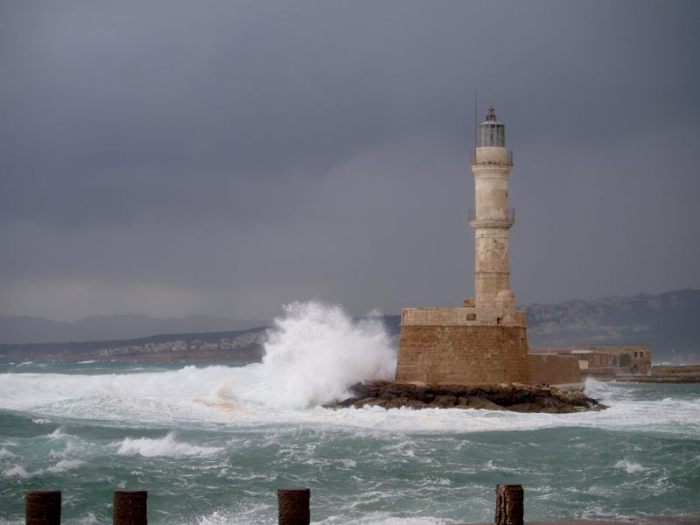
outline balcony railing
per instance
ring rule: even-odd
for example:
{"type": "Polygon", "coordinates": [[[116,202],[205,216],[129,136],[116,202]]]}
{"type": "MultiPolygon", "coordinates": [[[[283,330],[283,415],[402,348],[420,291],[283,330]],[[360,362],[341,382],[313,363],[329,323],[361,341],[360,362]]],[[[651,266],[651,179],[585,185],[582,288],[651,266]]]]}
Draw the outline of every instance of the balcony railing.
{"type": "MultiPolygon", "coordinates": [[[[512,151],[508,150],[503,153],[499,152],[499,154],[489,158],[491,156],[484,154],[480,155],[478,164],[481,165],[509,166],[513,165],[512,151]]],[[[477,165],[476,151],[472,150],[470,153],[470,165],[477,165]]]]}
{"type": "Polygon", "coordinates": [[[470,224],[474,227],[479,226],[487,226],[506,227],[510,228],[515,223],[515,210],[511,208],[509,209],[495,209],[488,208],[480,210],[478,216],[475,209],[469,209],[468,215],[470,224]]]}

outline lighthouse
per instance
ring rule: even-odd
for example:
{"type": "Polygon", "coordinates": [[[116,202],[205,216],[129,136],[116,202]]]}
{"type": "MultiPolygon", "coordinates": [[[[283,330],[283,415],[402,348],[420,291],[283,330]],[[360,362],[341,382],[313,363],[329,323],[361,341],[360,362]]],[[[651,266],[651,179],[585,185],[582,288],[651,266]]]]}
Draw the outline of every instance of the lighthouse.
{"type": "Polygon", "coordinates": [[[475,203],[469,214],[469,222],[475,234],[474,297],[465,299],[462,306],[422,307],[402,308],[396,378],[396,382],[459,385],[505,383],[527,383],[531,379],[526,332],[527,325],[525,313],[515,309],[515,298],[510,286],[509,233],[514,223],[514,214],[508,203],[508,178],[513,165],[511,152],[506,148],[505,125],[497,120],[494,107],[490,107],[485,120],[477,126],[476,142],[470,165],[475,180],[475,203]]]}
{"type": "Polygon", "coordinates": [[[474,176],[475,186],[475,207],[469,211],[469,223],[474,231],[475,246],[474,273],[474,304],[477,316],[483,320],[494,317],[502,322],[512,321],[515,310],[515,298],[510,286],[509,241],[509,231],[514,224],[515,214],[508,204],[508,180],[513,164],[511,151],[506,148],[506,134],[505,125],[497,120],[494,107],[489,107],[486,119],[476,128],[476,147],[471,159],[471,170],[474,176]]]}
{"type": "MultiPolygon", "coordinates": [[[[515,309],[515,298],[510,286],[509,233],[515,218],[513,210],[509,208],[508,181],[513,164],[511,152],[507,149],[505,125],[497,120],[494,107],[490,107],[485,120],[476,127],[476,140],[470,164],[475,183],[475,203],[469,214],[469,223],[475,235],[474,297],[465,299],[463,306],[409,307],[402,309],[395,382],[440,385],[479,385],[513,383],[581,385],[581,375],[577,359],[570,356],[528,355],[526,313],[515,309]]],[[[416,239],[416,245],[420,246],[421,239],[416,239]]]]}

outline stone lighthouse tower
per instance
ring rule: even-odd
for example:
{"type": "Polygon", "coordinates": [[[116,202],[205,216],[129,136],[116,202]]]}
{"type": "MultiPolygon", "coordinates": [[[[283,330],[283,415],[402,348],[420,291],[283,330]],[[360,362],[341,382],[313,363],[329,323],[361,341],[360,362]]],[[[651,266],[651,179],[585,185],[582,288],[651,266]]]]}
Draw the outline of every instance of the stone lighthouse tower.
{"type": "Polygon", "coordinates": [[[508,177],[513,166],[511,153],[506,147],[505,125],[497,120],[495,110],[491,107],[484,122],[477,126],[476,147],[470,160],[475,182],[475,206],[469,213],[469,222],[475,234],[474,298],[465,299],[462,307],[415,307],[402,309],[396,379],[397,383],[414,383],[462,385],[505,383],[538,383],[574,385],[582,382],[576,357],[528,354],[525,313],[515,309],[515,298],[510,286],[509,245],[509,232],[514,223],[514,212],[508,206],[508,177]]]}
{"type": "MultiPolygon", "coordinates": [[[[470,224],[475,233],[474,302],[477,312],[477,316],[483,319],[500,318],[502,322],[512,321],[515,314],[515,299],[510,287],[509,244],[509,231],[514,223],[514,211],[508,207],[508,179],[512,166],[512,154],[506,147],[505,126],[497,120],[494,108],[490,107],[485,121],[477,127],[476,147],[471,160],[471,167],[475,181],[475,207],[469,211],[470,224]]],[[[464,306],[472,306],[468,300],[464,306]]]]}
{"type": "Polygon", "coordinates": [[[402,383],[453,384],[528,383],[531,378],[526,332],[526,320],[524,312],[515,310],[515,299],[510,287],[509,244],[509,231],[514,222],[514,213],[508,206],[508,179],[512,166],[512,154],[506,147],[505,126],[497,120],[494,109],[490,107],[486,120],[477,127],[476,148],[472,155],[471,166],[475,182],[475,206],[469,213],[470,224],[475,233],[474,298],[464,299],[464,306],[402,308],[396,381],[402,383]]]}

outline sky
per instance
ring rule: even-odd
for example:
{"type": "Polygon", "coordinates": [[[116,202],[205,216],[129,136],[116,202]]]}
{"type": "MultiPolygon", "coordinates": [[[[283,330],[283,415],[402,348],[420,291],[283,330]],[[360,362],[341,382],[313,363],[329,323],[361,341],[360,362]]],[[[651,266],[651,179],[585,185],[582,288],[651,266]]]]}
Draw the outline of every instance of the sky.
{"type": "Polygon", "coordinates": [[[478,92],[478,120],[493,103],[515,159],[508,193],[517,218],[511,233],[511,283],[519,305],[700,287],[700,162],[700,3],[693,1],[310,1],[124,0],[117,2],[3,0],[0,4],[0,315],[28,315],[68,321],[94,314],[138,313],[161,317],[207,314],[246,320],[265,320],[279,313],[283,304],[314,299],[341,304],[354,315],[376,310],[397,314],[402,306],[456,306],[473,293],[473,233],[466,221],[475,196],[467,159],[473,146],[474,94],[478,92]]]}

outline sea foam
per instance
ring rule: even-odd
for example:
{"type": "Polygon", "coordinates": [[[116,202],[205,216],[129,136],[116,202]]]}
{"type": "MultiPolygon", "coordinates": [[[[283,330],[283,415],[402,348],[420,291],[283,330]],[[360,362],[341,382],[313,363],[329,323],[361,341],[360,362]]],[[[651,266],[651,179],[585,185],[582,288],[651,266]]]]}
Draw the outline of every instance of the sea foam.
{"type": "MultiPolygon", "coordinates": [[[[395,344],[378,317],[355,321],[339,307],[310,302],[289,304],[269,331],[263,362],[244,366],[185,366],[179,369],[135,373],[129,368],[114,374],[0,373],[0,409],[27,412],[33,420],[63,418],[102,420],[195,429],[223,425],[230,427],[287,424],[409,433],[420,432],[458,433],[462,432],[525,431],[557,427],[579,427],[617,429],[636,429],[694,437],[700,432],[700,399],[674,395],[668,399],[649,399],[638,394],[648,387],[587,380],[586,393],[611,407],[605,411],[570,414],[528,414],[482,410],[436,409],[414,410],[404,408],[389,410],[379,407],[327,411],[320,405],[344,397],[352,384],[367,379],[392,378],[395,368],[395,344]]],[[[123,454],[188,454],[186,442],[180,448],[174,437],[154,440],[127,439],[117,445],[123,454]]],[[[72,440],[60,426],[46,438],[59,443],[72,440]]],[[[195,448],[191,455],[209,453],[195,448]]]]}
{"type": "Polygon", "coordinates": [[[30,475],[23,466],[20,465],[16,463],[13,467],[8,468],[3,471],[3,477],[10,479],[14,478],[19,479],[25,479],[30,477],[30,475]]]}
{"type": "Polygon", "coordinates": [[[225,449],[218,447],[205,447],[177,441],[174,432],[170,432],[165,437],[152,439],[150,438],[126,438],[118,444],[117,454],[122,455],[138,455],[146,457],[168,456],[172,457],[193,456],[211,456],[225,449]]]}
{"type": "Polygon", "coordinates": [[[4,459],[16,457],[16,455],[8,450],[4,447],[0,448],[0,459],[4,459]]]}
{"type": "Polygon", "coordinates": [[[623,470],[629,474],[639,473],[648,470],[644,466],[638,463],[632,461],[624,460],[619,460],[614,466],[619,469],[623,470]]]}
{"type": "Polygon", "coordinates": [[[62,459],[55,465],[49,467],[45,469],[45,472],[52,473],[60,473],[75,469],[83,465],[84,461],[76,459],[62,459]]]}

